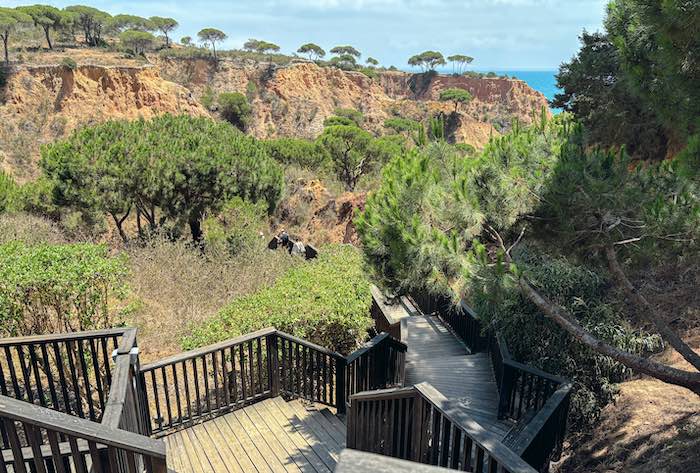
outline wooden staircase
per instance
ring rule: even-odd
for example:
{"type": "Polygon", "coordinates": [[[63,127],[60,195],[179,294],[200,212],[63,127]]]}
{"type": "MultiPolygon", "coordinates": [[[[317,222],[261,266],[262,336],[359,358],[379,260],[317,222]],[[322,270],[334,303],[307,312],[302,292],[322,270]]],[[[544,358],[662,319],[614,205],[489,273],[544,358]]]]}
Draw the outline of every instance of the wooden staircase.
{"type": "Polygon", "coordinates": [[[498,419],[498,392],[491,359],[487,353],[471,354],[469,349],[446,327],[438,317],[419,314],[406,319],[407,344],[408,348],[406,360],[406,386],[414,385],[424,382],[429,383],[449,400],[451,404],[464,410],[487,430],[502,439],[512,427],[512,423],[498,419]]]}
{"type": "Polygon", "coordinates": [[[297,472],[332,472],[346,443],[346,428],[343,420],[328,407],[296,400],[286,401],[280,396],[262,401],[182,430],[170,434],[164,438],[167,448],[168,467],[179,473],[297,472]]]}

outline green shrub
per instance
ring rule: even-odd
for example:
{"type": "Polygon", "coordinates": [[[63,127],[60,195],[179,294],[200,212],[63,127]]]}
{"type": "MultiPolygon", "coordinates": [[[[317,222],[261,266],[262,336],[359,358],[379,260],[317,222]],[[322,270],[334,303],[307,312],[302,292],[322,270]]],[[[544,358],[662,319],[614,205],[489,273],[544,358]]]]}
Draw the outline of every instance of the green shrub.
{"type": "Polygon", "coordinates": [[[216,100],[216,95],[214,91],[210,85],[207,85],[204,90],[202,95],[200,99],[200,103],[208,110],[211,110],[216,100]]]}
{"type": "Polygon", "coordinates": [[[369,313],[371,302],[368,279],[364,273],[361,256],[358,250],[348,245],[332,245],[321,248],[319,258],[292,269],[278,279],[273,286],[251,295],[235,299],[217,315],[205,324],[193,328],[192,333],[183,340],[184,349],[189,349],[217,342],[270,326],[342,353],[350,353],[364,339],[372,323],[369,313]]]}
{"type": "Polygon", "coordinates": [[[230,93],[223,93],[219,95],[218,100],[219,109],[222,117],[232,124],[237,128],[242,131],[246,129],[252,110],[245,95],[237,92],[232,92],[230,93]]]}
{"type": "Polygon", "coordinates": [[[109,327],[115,324],[109,306],[112,297],[123,295],[126,264],[123,258],[109,256],[109,250],[105,246],[89,244],[45,245],[28,246],[18,241],[0,245],[0,334],[8,336],[86,330],[109,327]]]}
{"type": "Polygon", "coordinates": [[[267,150],[268,154],[278,162],[284,165],[297,165],[303,168],[318,170],[327,165],[329,161],[329,157],[322,147],[313,141],[303,139],[291,138],[280,138],[262,142],[267,150]]]}
{"type": "Polygon", "coordinates": [[[268,227],[266,223],[267,209],[262,201],[256,204],[245,201],[238,196],[225,204],[217,215],[206,219],[203,224],[207,251],[224,251],[231,256],[235,256],[248,253],[262,246],[265,242],[261,239],[261,235],[268,227]]]}
{"type": "Polygon", "coordinates": [[[61,65],[62,65],[72,70],[76,70],[77,68],[77,64],[75,60],[69,57],[64,57],[61,61],[61,65]]]}
{"type": "Polygon", "coordinates": [[[7,211],[13,210],[16,203],[19,188],[12,177],[0,171],[0,213],[7,211]]]}
{"type": "MultiPolygon", "coordinates": [[[[543,316],[537,307],[515,288],[492,280],[488,270],[471,279],[468,299],[485,323],[494,323],[507,341],[512,355],[520,361],[571,380],[574,384],[571,406],[570,419],[576,428],[589,425],[596,421],[603,407],[614,400],[618,383],[625,380],[632,373],[625,366],[582,345],[550,319],[543,316]]],[[[662,345],[659,337],[633,330],[625,323],[618,310],[607,296],[605,277],[583,266],[575,265],[563,258],[549,255],[536,248],[524,246],[517,251],[518,266],[526,273],[530,281],[553,301],[569,310],[582,325],[596,337],[631,353],[646,354],[658,350],[662,345]]]]}

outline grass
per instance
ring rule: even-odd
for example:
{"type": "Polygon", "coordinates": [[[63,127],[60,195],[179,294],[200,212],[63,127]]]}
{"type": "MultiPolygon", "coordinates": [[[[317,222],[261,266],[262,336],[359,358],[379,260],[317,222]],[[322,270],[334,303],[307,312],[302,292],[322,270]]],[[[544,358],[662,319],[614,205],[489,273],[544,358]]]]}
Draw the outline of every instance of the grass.
{"type": "Polygon", "coordinates": [[[126,321],[139,328],[139,340],[142,362],[146,362],[181,351],[180,339],[187,335],[189,326],[205,321],[236,297],[255,292],[272,284],[283,273],[302,262],[299,258],[293,258],[285,252],[274,252],[260,249],[233,259],[220,254],[208,258],[184,242],[174,242],[158,239],[143,247],[133,247],[126,250],[129,257],[130,275],[127,281],[131,295],[128,303],[122,310],[126,321]]]}

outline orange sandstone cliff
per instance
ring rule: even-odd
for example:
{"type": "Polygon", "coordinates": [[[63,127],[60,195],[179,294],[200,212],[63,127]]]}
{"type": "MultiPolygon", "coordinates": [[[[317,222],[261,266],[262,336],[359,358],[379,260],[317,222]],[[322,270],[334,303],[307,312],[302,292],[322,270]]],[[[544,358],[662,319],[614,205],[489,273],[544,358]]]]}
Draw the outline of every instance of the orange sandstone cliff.
{"type": "Polygon", "coordinates": [[[441,112],[451,114],[453,105],[437,101],[440,90],[450,87],[463,87],[473,93],[474,101],[461,109],[450,125],[450,139],[482,147],[491,135],[507,129],[514,117],[526,124],[546,103],[546,98],[521,81],[501,78],[473,78],[391,72],[381,72],[373,79],[358,72],[347,72],[310,63],[293,63],[288,66],[221,61],[217,64],[204,59],[153,59],[154,64],[145,66],[123,65],[82,65],[72,68],[62,65],[39,65],[18,67],[9,73],[0,96],[0,168],[13,173],[20,181],[36,177],[40,145],[66,136],[76,128],[110,119],[133,119],[166,113],[216,116],[215,96],[222,92],[241,92],[247,96],[253,111],[248,132],[260,138],[287,136],[313,138],[322,132],[324,120],[338,108],[352,108],[363,112],[367,129],[379,135],[385,132],[384,121],[392,115],[424,120],[441,112]]]}

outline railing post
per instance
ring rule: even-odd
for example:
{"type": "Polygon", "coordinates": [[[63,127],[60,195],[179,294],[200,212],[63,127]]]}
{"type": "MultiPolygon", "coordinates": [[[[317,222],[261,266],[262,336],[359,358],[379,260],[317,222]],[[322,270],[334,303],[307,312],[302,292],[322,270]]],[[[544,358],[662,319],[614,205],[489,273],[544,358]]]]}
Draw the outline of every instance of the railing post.
{"type": "Polygon", "coordinates": [[[338,357],[336,360],[336,408],[338,414],[346,414],[346,368],[347,364],[345,358],[338,357]]]}
{"type": "Polygon", "coordinates": [[[267,336],[266,344],[267,350],[269,373],[269,379],[271,394],[272,398],[279,396],[280,386],[279,356],[278,343],[278,337],[276,333],[267,336]]]}
{"type": "Polygon", "coordinates": [[[509,410],[509,402],[513,381],[512,373],[510,367],[504,363],[501,370],[501,377],[499,385],[500,386],[499,393],[499,399],[497,417],[499,419],[503,419],[506,417],[509,410]]]}

